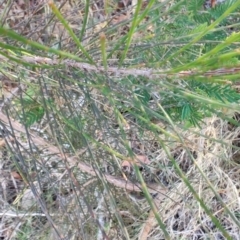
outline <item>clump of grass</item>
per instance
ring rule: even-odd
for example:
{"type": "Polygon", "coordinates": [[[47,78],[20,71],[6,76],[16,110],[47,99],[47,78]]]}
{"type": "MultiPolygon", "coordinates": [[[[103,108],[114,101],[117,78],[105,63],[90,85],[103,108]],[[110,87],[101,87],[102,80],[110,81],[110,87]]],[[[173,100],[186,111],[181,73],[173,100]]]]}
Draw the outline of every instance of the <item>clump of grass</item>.
{"type": "MultiPolygon", "coordinates": [[[[1,199],[5,204],[7,211],[1,224],[10,231],[1,233],[7,238],[34,238],[33,231],[39,236],[61,239],[119,239],[148,239],[180,239],[194,239],[217,238],[236,239],[239,235],[238,173],[239,169],[238,152],[239,123],[236,117],[239,111],[239,94],[235,83],[239,76],[238,28],[237,13],[240,5],[239,1],[227,1],[212,8],[204,8],[204,1],[182,1],[144,2],[138,1],[135,6],[117,6],[114,2],[76,3],[78,25],[69,14],[69,5],[63,3],[57,7],[54,3],[37,7],[28,18],[29,22],[39,17],[45,17],[46,22],[35,29],[18,20],[25,30],[9,28],[7,15],[3,12],[5,17],[1,29],[1,77],[17,84],[14,89],[8,88],[4,93],[6,97],[1,106],[2,135],[10,166],[1,162],[1,171],[10,175],[7,184],[2,185],[3,191],[9,191],[9,182],[13,184],[17,197],[10,204],[2,193],[1,199]],[[27,193],[32,193],[31,206],[26,204],[27,193]],[[7,225],[9,219],[16,228],[7,225]]],[[[5,11],[11,11],[10,6],[6,4],[5,11]]]]}

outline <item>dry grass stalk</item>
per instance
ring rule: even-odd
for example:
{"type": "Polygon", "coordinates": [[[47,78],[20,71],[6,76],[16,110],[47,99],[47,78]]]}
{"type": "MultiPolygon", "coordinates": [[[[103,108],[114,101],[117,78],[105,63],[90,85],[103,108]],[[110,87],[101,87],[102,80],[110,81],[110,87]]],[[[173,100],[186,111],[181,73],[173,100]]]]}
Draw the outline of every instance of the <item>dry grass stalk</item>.
{"type": "MultiPolygon", "coordinates": [[[[31,139],[36,145],[45,149],[51,154],[55,154],[61,158],[69,164],[69,168],[73,167],[74,166],[78,167],[81,171],[85,172],[93,176],[96,176],[96,173],[94,169],[90,166],[84,163],[79,161],[78,157],[74,156],[74,157],[67,156],[67,155],[62,153],[61,149],[59,149],[56,147],[48,143],[43,139],[40,137],[30,133],[31,139]]],[[[130,191],[137,192],[141,192],[142,188],[140,184],[134,184],[123,179],[109,175],[105,175],[105,180],[116,187],[122,188],[127,190],[130,191]]],[[[25,129],[20,123],[16,121],[11,119],[11,124],[15,132],[15,135],[20,137],[20,134],[24,134],[26,133],[25,129]]],[[[150,185],[149,186],[149,192],[154,194],[155,193],[160,193],[164,194],[168,191],[167,190],[163,188],[159,188],[155,189],[155,187],[150,185]]],[[[5,123],[3,124],[9,125],[9,121],[6,115],[4,115],[1,111],[0,113],[0,120],[5,123]]],[[[81,156],[81,151],[77,154],[81,156]]]]}
{"type": "MultiPolygon", "coordinates": [[[[167,73],[168,69],[157,69],[155,70],[150,68],[134,69],[136,68],[128,69],[120,69],[117,67],[108,67],[107,70],[109,74],[113,74],[116,76],[125,76],[129,75],[138,76],[142,76],[147,77],[151,79],[158,77],[169,77],[173,76],[178,77],[187,77],[197,75],[204,77],[209,77],[228,75],[236,74],[240,72],[240,67],[236,67],[222,68],[211,70],[204,72],[200,72],[197,70],[181,71],[177,73],[167,73]]],[[[101,65],[95,66],[87,63],[72,61],[74,60],[61,60],[61,61],[53,59],[43,57],[35,56],[23,56],[20,60],[30,64],[43,65],[63,65],[76,68],[81,69],[85,71],[101,73],[106,71],[104,67],[100,66],[101,65]]],[[[6,57],[0,55],[0,59],[7,60],[6,57]]]]}

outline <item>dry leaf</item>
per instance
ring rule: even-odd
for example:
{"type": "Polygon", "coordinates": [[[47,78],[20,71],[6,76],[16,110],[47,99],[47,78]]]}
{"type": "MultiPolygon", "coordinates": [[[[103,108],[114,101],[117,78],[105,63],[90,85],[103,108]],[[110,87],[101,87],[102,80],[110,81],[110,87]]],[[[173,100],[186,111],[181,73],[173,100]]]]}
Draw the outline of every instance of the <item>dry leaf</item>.
{"type": "MultiPolygon", "coordinates": [[[[154,229],[157,224],[157,219],[156,221],[155,215],[152,209],[151,209],[149,213],[148,217],[144,223],[138,237],[138,240],[147,240],[149,235],[153,229],[154,229]]],[[[161,205],[161,203],[164,199],[166,195],[160,194],[159,193],[157,197],[153,199],[153,201],[157,209],[159,209],[161,205]]],[[[156,186],[156,190],[159,187],[161,190],[161,187],[159,186],[156,186]]]]}
{"type": "Polygon", "coordinates": [[[12,177],[17,180],[23,180],[21,175],[17,172],[16,171],[12,171],[11,174],[12,177]]]}
{"type": "Polygon", "coordinates": [[[94,27],[94,33],[100,32],[101,30],[107,26],[108,22],[107,21],[103,21],[105,22],[102,22],[98,24],[94,27]]]}
{"type": "Polygon", "coordinates": [[[36,206],[38,202],[37,197],[38,197],[40,193],[41,195],[41,190],[37,182],[34,182],[36,193],[37,191],[37,194],[30,189],[30,188],[25,190],[22,196],[21,207],[26,210],[27,210],[34,206],[34,205],[36,206]]]}
{"type": "Polygon", "coordinates": [[[5,146],[6,145],[5,140],[0,140],[0,148],[5,146]]]}
{"type": "Polygon", "coordinates": [[[112,21],[113,24],[117,24],[123,21],[130,19],[130,13],[128,12],[125,14],[123,14],[114,16],[113,20],[112,21]]]}
{"type": "Polygon", "coordinates": [[[122,162],[121,166],[124,168],[129,168],[134,164],[136,164],[138,166],[145,165],[143,164],[147,165],[151,163],[147,156],[145,155],[136,155],[135,158],[128,158],[122,162]]]}

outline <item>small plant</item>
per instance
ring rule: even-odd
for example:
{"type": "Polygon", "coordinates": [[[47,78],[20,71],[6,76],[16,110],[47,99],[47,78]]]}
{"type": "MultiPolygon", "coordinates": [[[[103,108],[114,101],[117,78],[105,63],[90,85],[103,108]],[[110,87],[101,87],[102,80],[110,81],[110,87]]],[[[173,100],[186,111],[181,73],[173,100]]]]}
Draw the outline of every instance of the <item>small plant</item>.
{"type": "MultiPolygon", "coordinates": [[[[0,46],[1,70],[4,76],[21,79],[19,91],[11,95],[7,104],[3,103],[0,116],[1,124],[10,134],[4,136],[7,148],[22,157],[12,161],[21,161],[20,167],[30,165],[31,172],[19,170],[25,174],[26,188],[32,191],[47,223],[57,237],[71,239],[109,239],[118,237],[122,239],[180,239],[234,238],[240,226],[236,212],[239,212],[237,188],[239,165],[232,158],[239,150],[235,139],[239,138],[239,122],[235,119],[239,111],[240,96],[237,84],[240,75],[239,60],[240,24],[238,19],[240,4],[239,0],[211,1],[209,5],[204,0],[146,1],[128,2],[98,1],[93,3],[87,0],[86,2],[74,2],[75,7],[65,4],[57,6],[53,2],[35,9],[30,22],[34,22],[38,14],[47,19],[44,26],[33,30],[30,25],[24,25],[24,31],[10,28],[11,22],[4,13],[10,10],[8,5],[2,15],[4,20],[0,28],[0,46]],[[49,196],[55,196],[50,207],[43,193],[47,187],[49,196]],[[35,123],[40,128],[42,138],[33,131],[35,123]],[[78,9],[76,18],[73,9],[78,9]],[[136,193],[144,197],[139,200],[136,193]],[[135,175],[134,180],[129,177],[135,175]]],[[[17,237],[33,236],[27,225],[25,230],[17,237]]],[[[43,222],[42,232],[48,234],[43,222]]]]}

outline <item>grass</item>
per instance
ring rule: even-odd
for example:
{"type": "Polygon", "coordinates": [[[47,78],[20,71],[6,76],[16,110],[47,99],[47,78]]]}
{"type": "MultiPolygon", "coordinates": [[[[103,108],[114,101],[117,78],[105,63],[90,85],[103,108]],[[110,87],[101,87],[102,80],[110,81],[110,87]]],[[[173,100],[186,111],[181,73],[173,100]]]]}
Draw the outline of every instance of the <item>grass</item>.
{"type": "Polygon", "coordinates": [[[6,239],[204,239],[238,239],[239,234],[239,120],[239,91],[237,87],[239,74],[239,32],[238,13],[240,1],[226,1],[212,8],[203,8],[204,1],[173,1],[137,1],[134,8],[113,1],[105,2],[80,2],[32,5],[28,2],[22,6],[5,4],[0,32],[1,74],[4,99],[1,104],[2,147],[1,178],[1,235],[6,239]],[[18,18],[13,11],[21,8],[18,18]]]}

